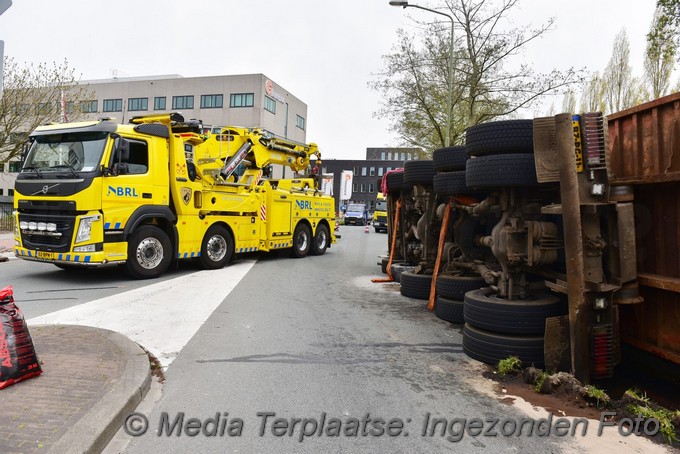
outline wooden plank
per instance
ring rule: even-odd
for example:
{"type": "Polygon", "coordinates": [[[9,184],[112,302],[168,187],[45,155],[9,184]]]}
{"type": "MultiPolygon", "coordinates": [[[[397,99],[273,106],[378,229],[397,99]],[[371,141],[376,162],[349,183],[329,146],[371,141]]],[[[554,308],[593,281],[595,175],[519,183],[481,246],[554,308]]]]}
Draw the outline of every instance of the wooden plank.
{"type": "Polygon", "coordinates": [[[656,274],[642,273],[638,273],[638,283],[641,285],[679,293],[680,293],[680,278],[670,277],[656,274]]]}

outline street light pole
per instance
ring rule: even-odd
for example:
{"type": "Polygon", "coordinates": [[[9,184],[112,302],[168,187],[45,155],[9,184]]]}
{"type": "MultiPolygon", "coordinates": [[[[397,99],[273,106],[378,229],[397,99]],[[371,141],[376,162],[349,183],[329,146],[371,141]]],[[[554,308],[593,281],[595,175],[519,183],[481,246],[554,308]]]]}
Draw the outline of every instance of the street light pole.
{"type": "Polygon", "coordinates": [[[389,4],[393,6],[406,8],[411,7],[431,12],[437,14],[445,16],[451,21],[450,46],[449,63],[447,107],[445,143],[445,148],[450,146],[451,119],[452,103],[453,79],[454,41],[454,18],[450,15],[446,13],[432,9],[413,4],[409,4],[408,1],[390,0],[389,4]]]}

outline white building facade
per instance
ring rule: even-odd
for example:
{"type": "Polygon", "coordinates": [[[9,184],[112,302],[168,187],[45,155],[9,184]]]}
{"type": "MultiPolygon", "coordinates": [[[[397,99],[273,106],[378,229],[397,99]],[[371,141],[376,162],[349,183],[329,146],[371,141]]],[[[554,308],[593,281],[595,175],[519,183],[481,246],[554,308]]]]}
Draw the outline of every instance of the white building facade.
{"type": "MultiPolygon", "coordinates": [[[[260,127],[279,136],[306,144],[307,116],[307,105],[264,74],[249,74],[199,77],[184,77],[177,75],[131,77],[83,81],[79,83],[92,93],[91,99],[81,103],[79,119],[94,119],[108,117],[125,124],[134,116],[174,112],[180,112],[186,120],[193,119],[202,120],[204,125],[224,126],[260,127]]],[[[19,162],[6,163],[0,174],[0,199],[13,196],[14,181],[19,168],[19,162]]],[[[68,118],[68,107],[65,113],[68,118]]]]}

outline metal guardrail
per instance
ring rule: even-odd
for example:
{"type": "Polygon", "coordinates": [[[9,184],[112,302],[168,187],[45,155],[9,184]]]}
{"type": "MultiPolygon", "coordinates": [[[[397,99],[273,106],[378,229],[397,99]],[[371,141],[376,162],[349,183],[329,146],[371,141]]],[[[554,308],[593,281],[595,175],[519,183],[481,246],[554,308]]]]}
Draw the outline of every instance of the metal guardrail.
{"type": "Polygon", "coordinates": [[[0,203],[0,231],[13,231],[14,227],[13,205],[9,204],[0,203]]]}

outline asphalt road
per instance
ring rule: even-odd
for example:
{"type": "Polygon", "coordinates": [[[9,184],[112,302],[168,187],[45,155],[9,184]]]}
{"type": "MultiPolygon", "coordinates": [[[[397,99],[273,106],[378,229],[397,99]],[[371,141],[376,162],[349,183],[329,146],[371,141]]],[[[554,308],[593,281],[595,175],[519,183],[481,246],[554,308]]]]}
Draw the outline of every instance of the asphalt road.
{"type": "MultiPolygon", "coordinates": [[[[402,297],[396,284],[371,283],[371,277],[382,277],[376,256],[385,253],[387,236],[350,226],[342,228],[342,239],[323,256],[296,260],[278,256],[263,256],[208,319],[167,370],[161,398],[147,417],[150,426],[146,434],[131,440],[126,453],[197,452],[401,452],[480,451],[558,452],[558,439],[519,437],[466,437],[455,443],[440,435],[422,436],[422,429],[427,417],[462,418],[524,417],[522,413],[475,389],[480,386],[479,363],[469,360],[462,351],[461,329],[439,320],[427,311],[425,302],[402,297]],[[192,417],[204,422],[212,418],[241,436],[216,436],[176,434],[177,426],[170,437],[167,430],[183,411],[185,424],[192,417]],[[337,436],[328,424],[317,434],[324,416],[349,424],[351,418],[372,420],[367,426],[377,435],[337,436]],[[293,418],[314,420],[317,425],[316,435],[301,438],[301,422],[293,428],[293,418]],[[384,419],[386,428],[392,419],[393,436],[379,430],[376,419],[384,419]],[[276,424],[287,434],[278,436],[271,431],[274,418],[284,418],[276,424]]],[[[307,429],[310,433],[314,423],[307,421],[307,429]]]]}
{"type": "Polygon", "coordinates": [[[426,302],[401,296],[397,283],[371,283],[371,278],[382,277],[378,257],[387,251],[387,236],[353,226],[341,226],[342,239],[321,257],[289,258],[287,251],[242,257],[223,270],[203,271],[188,263],[156,280],[134,281],[114,269],[69,273],[51,265],[13,260],[0,264],[0,286],[14,285],[17,303],[27,318],[38,323],[74,323],[112,328],[156,352],[166,369],[164,384],[156,384],[138,410],[132,429],[139,429],[145,419],[148,423],[145,433],[134,437],[121,430],[104,453],[227,452],[393,453],[470,452],[641,452],[665,452],[640,437],[596,437],[597,423],[591,420],[587,436],[518,436],[512,425],[538,421],[549,414],[544,410],[522,405],[520,399],[510,406],[494,392],[494,383],[481,378],[486,367],[463,354],[461,328],[438,319],[426,309],[426,302]],[[481,426],[481,430],[463,434],[460,429],[463,421],[481,426]]]}

